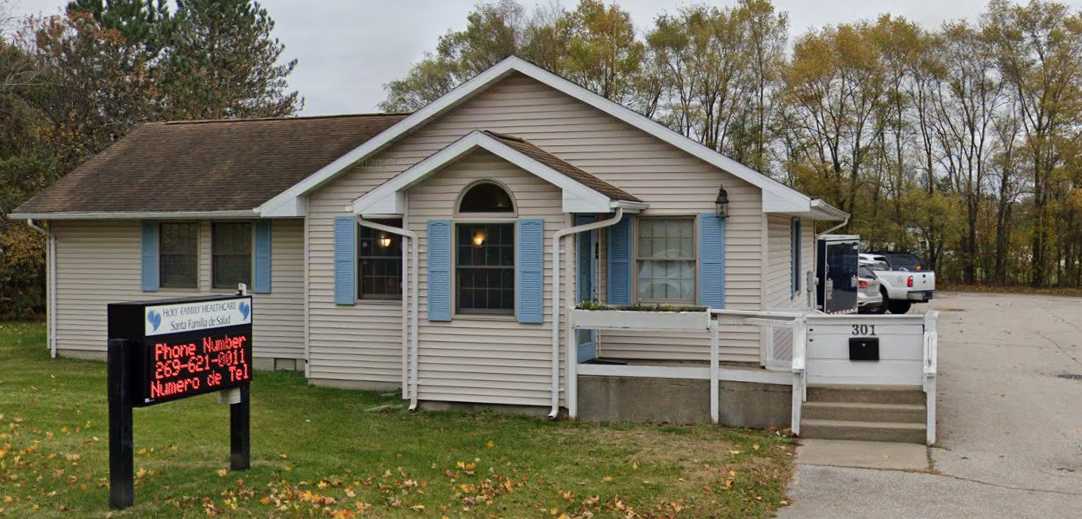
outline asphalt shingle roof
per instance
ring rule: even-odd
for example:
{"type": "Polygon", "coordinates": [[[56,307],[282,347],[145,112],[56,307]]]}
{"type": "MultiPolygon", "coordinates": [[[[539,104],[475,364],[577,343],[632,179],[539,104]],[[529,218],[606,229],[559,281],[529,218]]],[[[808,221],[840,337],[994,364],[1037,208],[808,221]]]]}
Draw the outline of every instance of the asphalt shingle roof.
{"type": "Polygon", "coordinates": [[[236,120],[159,122],[140,125],[124,137],[13,211],[17,213],[95,212],[192,212],[253,209],[285,190],[407,116],[403,114],[363,114],[339,116],[236,120]]]}

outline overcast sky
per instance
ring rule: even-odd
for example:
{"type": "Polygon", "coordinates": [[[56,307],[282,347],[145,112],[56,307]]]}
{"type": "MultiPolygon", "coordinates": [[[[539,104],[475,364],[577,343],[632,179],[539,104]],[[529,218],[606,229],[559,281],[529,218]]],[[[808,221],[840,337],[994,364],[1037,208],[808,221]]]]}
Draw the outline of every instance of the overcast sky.
{"type": "MultiPolygon", "coordinates": [[[[276,24],[275,36],[286,45],[285,56],[300,60],[289,82],[306,98],[303,115],[354,113],[376,111],[376,104],[384,98],[383,84],[403,76],[411,64],[422,58],[425,52],[434,49],[438,37],[450,29],[464,27],[466,16],[477,0],[262,0],[276,24]]],[[[789,12],[792,35],[799,35],[810,29],[828,24],[874,18],[885,13],[903,16],[929,27],[935,27],[947,20],[966,18],[974,20],[986,5],[987,0],[773,0],[777,9],[789,12]]],[[[636,28],[641,34],[660,12],[673,12],[688,4],[733,5],[737,0],[618,0],[619,4],[631,13],[636,28]]],[[[10,0],[16,14],[55,14],[66,4],[67,0],[10,0]]],[[[566,7],[573,8],[577,0],[557,0],[566,7]]],[[[534,6],[536,0],[519,0],[523,5],[534,6]]],[[[1082,0],[1068,0],[1077,10],[1082,0]]]]}

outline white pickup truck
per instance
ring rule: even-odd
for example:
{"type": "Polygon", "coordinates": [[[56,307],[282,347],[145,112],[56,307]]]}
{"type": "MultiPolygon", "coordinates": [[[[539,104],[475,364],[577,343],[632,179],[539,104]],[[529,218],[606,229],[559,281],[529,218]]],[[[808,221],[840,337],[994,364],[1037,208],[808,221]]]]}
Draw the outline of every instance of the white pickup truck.
{"type": "Polygon", "coordinates": [[[869,266],[880,281],[884,302],[881,308],[888,310],[893,314],[906,314],[913,303],[926,303],[934,297],[935,285],[935,272],[925,271],[914,256],[906,254],[894,254],[860,253],[860,264],[869,266]]]}

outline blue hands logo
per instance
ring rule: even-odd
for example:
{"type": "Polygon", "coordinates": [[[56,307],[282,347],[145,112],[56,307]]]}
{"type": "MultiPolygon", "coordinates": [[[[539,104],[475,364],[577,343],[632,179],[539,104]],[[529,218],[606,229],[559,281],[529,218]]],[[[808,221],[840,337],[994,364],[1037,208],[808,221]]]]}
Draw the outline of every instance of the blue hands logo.
{"type": "Polygon", "coordinates": [[[251,311],[251,306],[246,302],[240,302],[238,309],[241,314],[243,319],[247,319],[251,311]]]}
{"type": "Polygon", "coordinates": [[[162,316],[157,311],[151,310],[147,315],[147,320],[153,327],[153,331],[157,331],[160,325],[162,320],[162,316]]]}

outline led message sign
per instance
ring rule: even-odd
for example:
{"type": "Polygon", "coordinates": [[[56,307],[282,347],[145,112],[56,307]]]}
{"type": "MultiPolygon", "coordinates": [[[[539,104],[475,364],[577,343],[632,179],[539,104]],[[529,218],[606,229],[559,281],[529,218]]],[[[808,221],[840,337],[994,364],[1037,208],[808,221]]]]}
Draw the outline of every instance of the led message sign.
{"type": "Polygon", "coordinates": [[[252,299],[241,286],[241,295],[108,304],[108,364],[110,475],[110,504],[116,508],[127,508],[134,502],[132,408],[148,406],[201,394],[229,390],[227,399],[230,404],[230,467],[235,470],[248,469],[250,462],[250,419],[249,384],[253,375],[252,299]]]}

